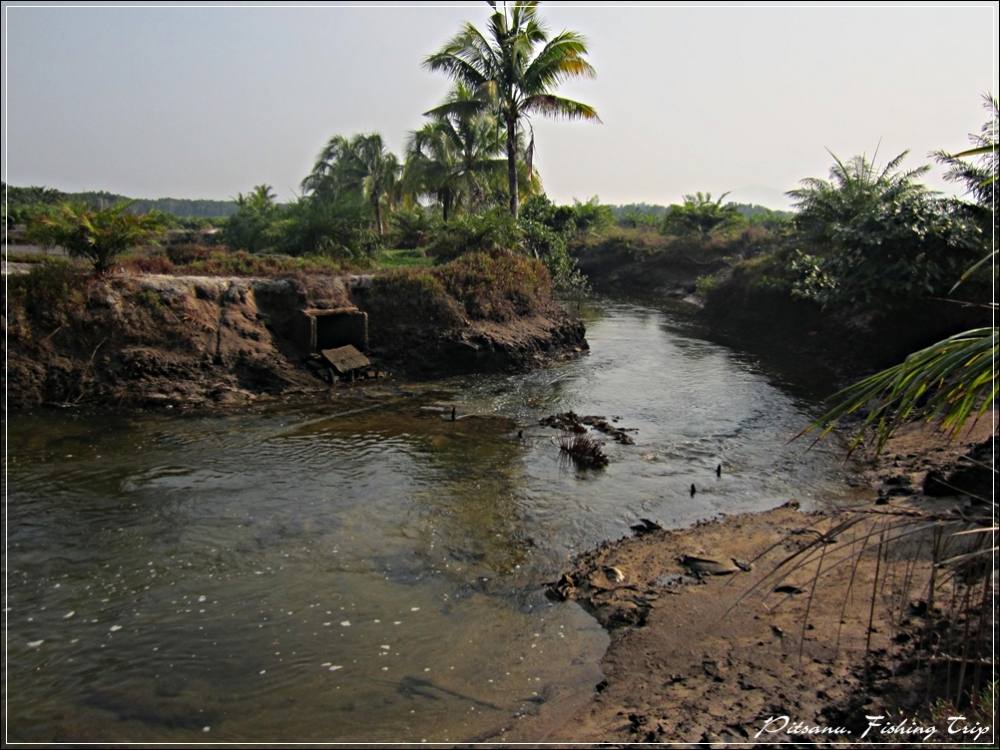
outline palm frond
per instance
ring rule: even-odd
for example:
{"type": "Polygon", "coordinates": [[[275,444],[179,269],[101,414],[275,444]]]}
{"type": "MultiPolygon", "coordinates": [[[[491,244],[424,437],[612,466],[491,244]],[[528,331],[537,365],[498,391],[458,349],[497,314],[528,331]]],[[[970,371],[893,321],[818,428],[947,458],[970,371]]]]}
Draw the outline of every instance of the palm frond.
{"type": "Polygon", "coordinates": [[[980,416],[993,406],[997,388],[993,380],[997,351],[997,328],[983,327],[956,334],[910,355],[902,362],[865,378],[831,396],[832,407],[802,432],[821,430],[821,437],[830,432],[844,417],[866,411],[862,426],[853,439],[851,449],[856,448],[864,439],[864,428],[875,428],[875,451],[881,450],[894,430],[907,421],[920,418],[928,422],[939,422],[943,429],[956,433],[972,416],[980,416]]]}
{"type": "Polygon", "coordinates": [[[596,110],[591,105],[550,94],[537,94],[527,98],[524,102],[524,110],[528,112],[535,112],[549,116],[562,117],[569,119],[580,119],[601,122],[596,110]]]}

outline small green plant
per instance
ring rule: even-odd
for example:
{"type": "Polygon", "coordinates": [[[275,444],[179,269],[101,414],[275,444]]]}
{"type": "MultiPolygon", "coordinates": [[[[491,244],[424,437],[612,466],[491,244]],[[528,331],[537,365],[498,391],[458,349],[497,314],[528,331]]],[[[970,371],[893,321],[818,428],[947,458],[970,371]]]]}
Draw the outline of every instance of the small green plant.
{"type": "Polygon", "coordinates": [[[160,293],[152,289],[144,289],[136,293],[135,298],[136,302],[141,306],[150,310],[155,313],[160,314],[163,310],[163,300],[160,293]]]}
{"type": "Polygon", "coordinates": [[[86,258],[91,261],[97,274],[107,272],[116,258],[130,249],[151,242],[162,229],[163,222],[160,216],[152,213],[140,214],[130,212],[131,202],[123,202],[106,209],[94,209],[63,203],[54,214],[43,216],[29,227],[29,235],[40,244],[63,247],[70,256],[86,258]]]}
{"type": "Polygon", "coordinates": [[[746,220],[732,204],[722,204],[728,192],[713,201],[711,193],[697,193],[689,195],[684,195],[684,203],[671,205],[664,216],[662,227],[664,234],[681,237],[698,237],[706,241],[714,232],[726,227],[732,227],[745,224],[746,220]]]}
{"type": "Polygon", "coordinates": [[[506,212],[501,209],[494,209],[481,214],[465,215],[456,218],[443,225],[428,245],[427,253],[439,263],[447,263],[466,253],[473,252],[512,251],[518,248],[521,242],[521,234],[517,222],[506,212]]]}
{"type": "Polygon", "coordinates": [[[696,279],[695,286],[697,294],[702,297],[705,297],[718,287],[721,281],[721,276],[717,273],[701,275],[696,279]]]}

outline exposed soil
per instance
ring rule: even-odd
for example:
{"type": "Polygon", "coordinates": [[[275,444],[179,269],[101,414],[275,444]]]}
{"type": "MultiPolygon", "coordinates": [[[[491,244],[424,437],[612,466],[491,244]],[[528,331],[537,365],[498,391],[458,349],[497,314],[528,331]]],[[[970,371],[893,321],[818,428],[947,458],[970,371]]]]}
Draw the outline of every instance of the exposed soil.
{"type": "MultiPolygon", "coordinates": [[[[576,558],[563,576],[549,587],[552,597],[577,600],[609,630],[612,641],[602,663],[606,679],[596,686],[592,702],[569,720],[543,716],[537,725],[515,729],[516,735],[572,744],[646,742],[858,741],[868,724],[865,714],[928,715],[927,670],[917,671],[912,647],[918,635],[940,624],[941,612],[920,599],[920,584],[931,570],[926,539],[916,536],[910,547],[880,556],[874,542],[854,563],[833,565],[886,519],[886,515],[931,503],[940,512],[969,503],[969,497],[927,497],[921,493],[928,475],[949,476],[969,468],[961,459],[973,444],[992,455],[992,426],[986,418],[953,442],[926,428],[911,427],[901,434],[867,472],[876,499],[859,523],[818,545],[815,540],[849,517],[847,509],[804,513],[793,499],[768,512],[721,517],[687,529],[665,530],[648,520],[634,527],[635,535],[606,543],[576,558]],[[772,573],[779,562],[813,543],[813,560],[775,577],[772,573]],[[840,735],[801,735],[788,731],[796,721],[810,727],[844,727],[840,735]],[[909,579],[885,574],[893,558],[909,572],[909,579]],[[779,719],[762,732],[770,717],[790,716],[788,728],[779,719]],[[871,608],[873,585],[880,572],[875,609],[871,608]],[[813,575],[822,560],[824,573],[818,580],[813,575]]],[[[989,736],[948,735],[946,721],[931,739],[936,742],[985,741],[989,736]]],[[[878,742],[913,741],[913,736],[879,735],[876,728],[865,739],[878,742]]]]}
{"type": "Polygon", "coordinates": [[[588,350],[583,323],[565,312],[559,305],[552,303],[540,314],[522,317],[502,322],[475,320],[467,320],[459,329],[441,329],[418,320],[389,330],[372,331],[372,347],[374,356],[394,371],[412,378],[429,378],[471,372],[517,371],[542,366],[548,362],[578,355],[588,350]]]}
{"type": "MultiPolygon", "coordinates": [[[[296,343],[294,316],[302,309],[337,309],[354,304],[349,279],[319,275],[278,279],[150,275],[79,279],[67,294],[54,294],[58,304],[44,305],[30,295],[10,293],[4,325],[7,336],[7,396],[12,409],[42,404],[157,405],[184,408],[226,406],[295,395],[328,393],[330,386],[304,365],[309,353],[296,343]]],[[[471,320],[445,330],[414,320],[405,329],[372,331],[373,354],[377,365],[413,377],[468,371],[526,368],[586,350],[583,325],[554,303],[541,314],[500,323],[471,320]]]]}

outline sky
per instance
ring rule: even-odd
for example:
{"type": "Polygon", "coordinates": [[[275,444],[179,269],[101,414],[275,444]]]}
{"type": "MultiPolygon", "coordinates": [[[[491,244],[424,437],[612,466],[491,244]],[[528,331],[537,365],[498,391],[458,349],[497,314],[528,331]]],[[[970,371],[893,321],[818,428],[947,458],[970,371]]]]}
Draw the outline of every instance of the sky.
{"type": "MultiPolygon", "coordinates": [[[[548,195],[560,203],[597,196],[605,203],[671,203],[694,191],[731,192],[731,199],[784,207],[785,192],[806,176],[826,176],[834,154],[843,157],[878,151],[879,162],[910,148],[909,166],[925,163],[931,150],[961,150],[986,119],[981,95],[997,91],[997,3],[931,6],[817,5],[803,7],[624,5],[542,3],[541,14],[553,33],[569,27],[586,35],[596,79],[566,82],[559,92],[597,107],[602,124],[533,119],[537,163],[548,195]]],[[[69,191],[102,189],[135,197],[230,198],[261,183],[271,184],[282,199],[292,199],[325,142],[335,134],[379,131],[397,154],[425,111],[442,100],[450,83],[420,64],[468,20],[482,26],[490,13],[486,3],[380,6],[230,7],[61,7],[3,2],[4,182],[16,185],[44,185],[69,191]]],[[[933,188],[954,192],[937,167],[926,180],[933,188]]]]}

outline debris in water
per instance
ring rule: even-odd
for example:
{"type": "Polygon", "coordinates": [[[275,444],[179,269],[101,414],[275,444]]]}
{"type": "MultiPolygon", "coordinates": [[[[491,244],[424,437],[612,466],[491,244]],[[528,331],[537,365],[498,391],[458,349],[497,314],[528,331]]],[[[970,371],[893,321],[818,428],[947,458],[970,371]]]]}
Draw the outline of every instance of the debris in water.
{"type": "Polygon", "coordinates": [[[569,456],[578,466],[590,468],[602,468],[608,465],[609,461],[603,450],[601,443],[589,435],[585,434],[567,434],[560,441],[560,451],[569,456]]]}
{"type": "Polygon", "coordinates": [[[208,598],[204,595],[200,595],[197,600],[200,603],[204,603],[207,599],[208,598]]]}
{"type": "Polygon", "coordinates": [[[343,668],[342,665],[330,665],[328,669],[332,672],[335,671],[339,670],[343,668]]]}
{"type": "Polygon", "coordinates": [[[68,619],[72,618],[75,614],[75,610],[73,610],[66,613],[63,617],[63,619],[68,619]]]}
{"type": "Polygon", "coordinates": [[[122,629],[122,626],[117,624],[115,625],[110,626],[109,631],[110,632],[116,632],[122,629]]]}
{"type": "Polygon", "coordinates": [[[420,610],[420,607],[411,607],[410,610],[412,612],[416,612],[420,610]]]}
{"type": "Polygon", "coordinates": [[[540,424],[560,429],[577,434],[585,434],[587,425],[597,430],[608,435],[618,442],[625,445],[633,445],[634,441],[628,432],[636,430],[617,427],[611,424],[603,416],[590,415],[581,417],[571,411],[550,415],[539,420],[540,424]]]}
{"type": "Polygon", "coordinates": [[[40,647],[44,642],[44,640],[38,640],[32,641],[27,642],[27,646],[34,649],[40,647]]]}
{"type": "Polygon", "coordinates": [[[351,622],[349,620],[345,620],[340,622],[340,626],[345,627],[349,627],[351,626],[351,622]]]}

